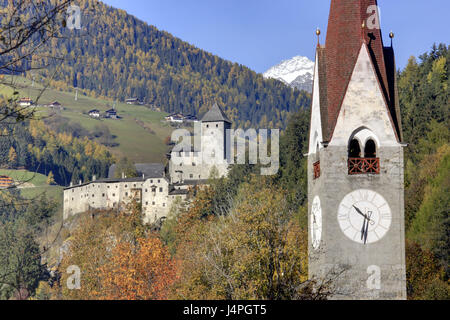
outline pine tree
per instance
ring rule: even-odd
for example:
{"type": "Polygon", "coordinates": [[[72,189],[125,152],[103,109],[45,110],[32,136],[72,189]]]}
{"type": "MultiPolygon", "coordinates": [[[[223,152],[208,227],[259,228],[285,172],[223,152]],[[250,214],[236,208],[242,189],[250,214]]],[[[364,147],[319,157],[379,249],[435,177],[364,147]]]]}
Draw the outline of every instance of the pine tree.
{"type": "Polygon", "coordinates": [[[50,185],[54,185],[55,183],[54,176],[52,172],[53,171],[50,171],[47,178],[47,184],[50,185]]]}
{"type": "Polygon", "coordinates": [[[8,158],[9,164],[10,167],[13,168],[17,165],[17,154],[15,149],[11,145],[9,152],[8,158]]]}

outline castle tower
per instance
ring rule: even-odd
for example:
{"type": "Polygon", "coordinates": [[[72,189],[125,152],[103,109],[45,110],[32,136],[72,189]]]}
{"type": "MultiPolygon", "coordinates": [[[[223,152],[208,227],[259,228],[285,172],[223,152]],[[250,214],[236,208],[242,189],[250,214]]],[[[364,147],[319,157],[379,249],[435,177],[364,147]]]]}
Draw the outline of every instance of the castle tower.
{"type": "Polygon", "coordinates": [[[376,0],[332,0],[325,46],[318,44],[316,54],[308,160],[308,178],[309,272],[310,278],[322,279],[337,276],[333,299],[406,299],[404,224],[404,173],[402,131],[396,86],[394,53],[392,47],[384,47],[380,28],[376,0]]]}
{"type": "Polygon", "coordinates": [[[216,102],[211,109],[204,115],[201,121],[201,149],[204,162],[208,165],[215,165],[221,166],[225,164],[227,158],[226,143],[226,130],[231,129],[231,122],[216,102]]]}

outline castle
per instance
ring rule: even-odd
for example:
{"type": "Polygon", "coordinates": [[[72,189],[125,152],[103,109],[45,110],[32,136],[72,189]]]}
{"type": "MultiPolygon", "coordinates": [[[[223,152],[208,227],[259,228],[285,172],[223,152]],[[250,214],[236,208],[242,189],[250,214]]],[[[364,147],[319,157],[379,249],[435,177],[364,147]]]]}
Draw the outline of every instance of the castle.
{"type": "MultiPolygon", "coordinates": [[[[116,165],[110,167],[108,178],[97,180],[94,176],[92,181],[83,183],[81,180],[78,185],[71,185],[64,189],[63,212],[64,220],[74,215],[94,209],[108,209],[117,208],[130,202],[134,199],[141,203],[145,223],[153,223],[168,215],[171,206],[176,199],[186,200],[190,187],[201,185],[205,185],[211,176],[218,177],[226,176],[229,169],[229,164],[226,160],[227,156],[226,149],[226,130],[231,128],[231,122],[217,103],[204,115],[199,124],[200,128],[194,135],[195,144],[192,148],[190,143],[191,135],[187,130],[181,130],[184,134],[185,149],[176,146],[168,156],[169,160],[168,169],[162,164],[135,164],[139,177],[128,178],[122,172],[122,178],[116,178],[116,165]]],[[[174,141],[180,136],[173,135],[174,141]]]]}

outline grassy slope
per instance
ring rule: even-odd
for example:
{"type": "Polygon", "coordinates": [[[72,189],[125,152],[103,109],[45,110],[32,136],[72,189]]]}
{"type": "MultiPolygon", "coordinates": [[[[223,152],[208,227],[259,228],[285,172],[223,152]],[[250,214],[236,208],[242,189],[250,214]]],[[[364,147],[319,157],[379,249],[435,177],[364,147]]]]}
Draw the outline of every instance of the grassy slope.
{"type": "MultiPolygon", "coordinates": [[[[119,157],[126,156],[134,162],[163,162],[167,148],[163,141],[170,134],[173,129],[163,121],[165,113],[153,111],[143,106],[128,105],[121,103],[116,104],[117,112],[123,118],[119,120],[103,119],[99,120],[91,118],[83,113],[92,109],[97,109],[103,112],[111,108],[112,102],[86,96],[79,93],[77,102],[74,99],[74,93],[63,92],[49,88],[44,91],[37,104],[45,104],[50,103],[56,100],[62,104],[65,108],[60,115],[82,125],[85,129],[92,130],[97,124],[104,124],[109,127],[111,134],[117,136],[116,141],[120,145],[110,149],[113,154],[119,157]],[[136,123],[135,119],[142,121],[155,132],[153,134],[136,123]]],[[[41,86],[37,83],[33,89],[29,80],[21,77],[16,77],[16,83],[19,87],[19,97],[31,97],[34,101],[39,94],[41,86]]],[[[0,87],[0,94],[10,95],[11,91],[0,87]]]]}
{"type": "Polygon", "coordinates": [[[10,177],[16,181],[25,182],[33,184],[35,186],[42,186],[46,185],[47,177],[44,175],[38,173],[34,173],[29,171],[23,170],[16,170],[0,169],[0,175],[5,175],[10,177]]]}
{"type": "Polygon", "coordinates": [[[17,182],[22,182],[25,184],[20,187],[20,191],[23,196],[28,199],[33,199],[37,198],[44,193],[50,198],[57,200],[60,203],[62,203],[62,187],[58,186],[51,186],[47,185],[47,177],[44,175],[24,170],[14,170],[0,169],[0,175],[4,175],[8,176],[12,178],[17,182]],[[34,185],[33,188],[30,184],[34,185]]]}

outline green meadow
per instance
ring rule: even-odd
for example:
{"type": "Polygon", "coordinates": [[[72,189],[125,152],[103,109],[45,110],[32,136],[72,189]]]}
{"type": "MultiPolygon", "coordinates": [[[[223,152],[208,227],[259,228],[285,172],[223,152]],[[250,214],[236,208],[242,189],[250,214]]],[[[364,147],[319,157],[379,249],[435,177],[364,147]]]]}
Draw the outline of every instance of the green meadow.
{"type": "MultiPolygon", "coordinates": [[[[43,105],[57,101],[63,105],[64,110],[60,112],[54,112],[41,107],[38,111],[44,116],[55,116],[56,113],[74,123],[78,123],[84,128],[91,131],[99,124],[103,124],[107,126],[112,134],[117,138],[113,141],[119,145],[109,148],[112,153],[119,158],[125,156],[135,162],[164,162],[167,148],[163,140],[172,133],[173,128],[163,121],[166,113],[154,111],[145,106],[129,105],[122,103],[116,103],[115,108],[121,118],[116,120],[112,119],[93,119],[86,113],[93,109],[97,109],[102,113],[112,108],[114,102],[87,96],[80,92],[75,102],[75,92],[65,92],[49,88],[45,89],[38,83],[32,84],[31,80],[21,77],[13,77],[18,91],[18,98],[28,97],[35,101],[38,96],[40,97],[36,104],[43,105]]],[[[12,93],[11,89],[0,85],[0,94],[10,97],[12,93]]]]}

